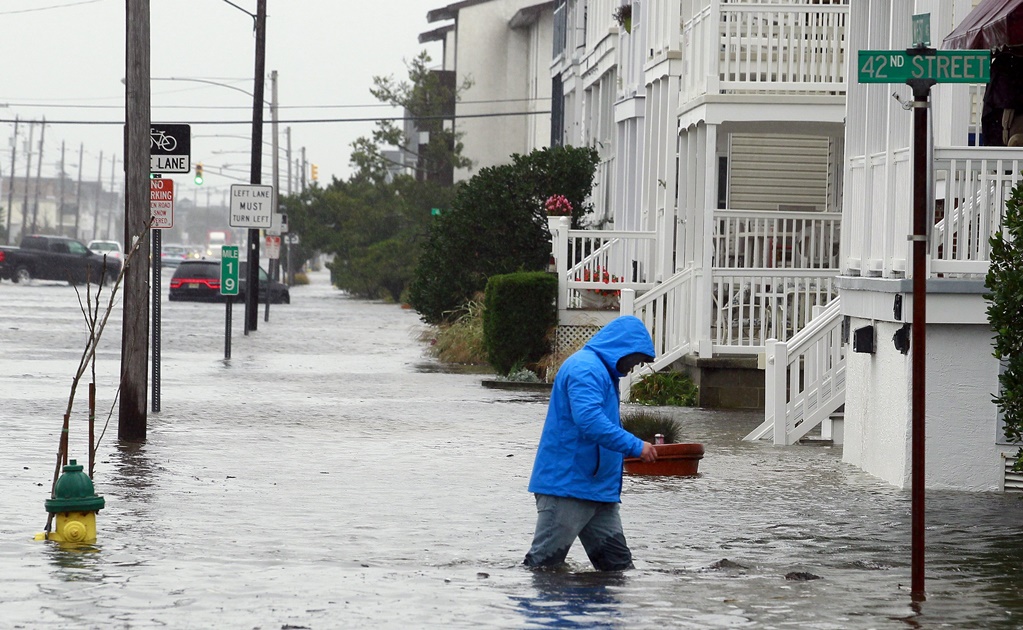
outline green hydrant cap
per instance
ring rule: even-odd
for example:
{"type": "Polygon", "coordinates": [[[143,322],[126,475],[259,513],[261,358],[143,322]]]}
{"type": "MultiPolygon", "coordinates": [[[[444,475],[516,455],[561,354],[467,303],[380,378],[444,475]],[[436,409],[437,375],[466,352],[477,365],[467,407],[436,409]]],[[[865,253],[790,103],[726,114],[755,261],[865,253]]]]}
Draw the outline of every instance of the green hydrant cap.
{"type": "Polygon", "coordinates": [[[46,511],[50,513],[85,512],[98,511],[105,506],[104,498],[95,494],[93,482],[83,471],[83,466],[72,459],[68,465],[63,466],[63,473],[58,480],[54,492],[55,497],[45,501],[46,511]]]}

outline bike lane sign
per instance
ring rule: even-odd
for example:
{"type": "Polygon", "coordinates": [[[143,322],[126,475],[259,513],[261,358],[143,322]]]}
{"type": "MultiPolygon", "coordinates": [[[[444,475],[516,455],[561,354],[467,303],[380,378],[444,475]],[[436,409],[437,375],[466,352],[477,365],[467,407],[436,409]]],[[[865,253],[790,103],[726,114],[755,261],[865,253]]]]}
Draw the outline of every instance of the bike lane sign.
{"type": "Polygon", "coordinates": [[[150,141],[151,173],[189,173],[191,169],[190,158],[190,124],[169,124],[151,123],[150,128],[150,141]]]}

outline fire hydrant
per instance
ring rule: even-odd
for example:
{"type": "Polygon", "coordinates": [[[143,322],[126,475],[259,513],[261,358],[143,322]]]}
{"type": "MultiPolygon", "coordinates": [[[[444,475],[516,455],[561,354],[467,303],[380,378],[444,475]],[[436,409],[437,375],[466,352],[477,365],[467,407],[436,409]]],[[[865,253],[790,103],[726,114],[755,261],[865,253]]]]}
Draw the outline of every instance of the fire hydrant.
{"type": "Polygon", "coordinates": [[[54,532],[37,534],[34,539],[73,543],[94,543],[97,537],[96,522],[96,513],[105,506],[104,498],[95,494],[93,482],[83,471],[83,466],[72,459],[68,465],[63,466],[63,473],[58,480],[55,488],[54,497],[45,501],[46,512],[56,515],[56,526],[54,532]]]}

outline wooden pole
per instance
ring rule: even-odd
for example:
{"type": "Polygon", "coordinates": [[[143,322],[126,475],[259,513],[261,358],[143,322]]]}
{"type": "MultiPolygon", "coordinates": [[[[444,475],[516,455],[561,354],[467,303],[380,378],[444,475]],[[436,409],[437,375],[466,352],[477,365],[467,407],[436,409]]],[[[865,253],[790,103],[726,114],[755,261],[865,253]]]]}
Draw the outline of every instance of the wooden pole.
{"type": "MultiPolygon", "coordinates": [[[[149,0],[126,0],[126,63],[125,82],[126,90],[125,187],[124,242],[127,249],[138,239],[142,240],[138,249],[143,252],[149,252],[150,194],[149,174],[150,170],[150,23],[149,0]]],[[[122,321],[121,375],[118,436],[123,441],[140,442],[146,439],[147,405],[147,377],[149,306],[149,256],[141,255],[128,260],[124,276],[124,297],[122,321]]]]}
{"type": "MultiPolygon", "coordinates": [[[[265,61],[266,17],[266,0],[258,0],[255,21],[256,49],[255,59],[251,148],[250,184],[261,184],[262,129],[263,119],[265,61]]],[[[245,301],[245,333],[257,330],[258,320],[259,258],[260,249],[259,229],[249,228],[248,233],[247,274],[245,301]]]]}

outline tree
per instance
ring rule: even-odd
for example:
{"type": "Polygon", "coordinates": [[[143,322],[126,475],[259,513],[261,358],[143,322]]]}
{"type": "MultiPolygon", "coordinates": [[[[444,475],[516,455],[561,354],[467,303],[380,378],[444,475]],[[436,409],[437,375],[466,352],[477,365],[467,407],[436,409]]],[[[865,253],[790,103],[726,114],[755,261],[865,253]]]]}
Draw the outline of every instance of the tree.
{"type": "Polygon", "coordinates": [[[461,134],[445,127],[445,120],[452,120],[454,116],[454,103],[460,98],[460,94],[471,87],[472,80],[467,78],[457,85],[453,71],[430,70],[431,57],[423,51],[407,65],[408,81],[397,82],[393,77],[373,77],[374,87],[370,89],[371,94],[380,101],[404,110],[407,120],[414,122],[415,136],[408,135],[391,120],[379,121],[371,138],[362,137],[353,142],[351,160],[362,175],[374,181],[386,181],[388,171],[395,166],[413,168],[416,180],[438,182],[451,186],[453,169],[472,167],[472,161],[462,155],[461,134]],[[384,155],[385,147],[402,148],[416,158],[415,164],[398,164],[384,155]],[[421,133],[426,133],[427,142],[420,143],[421,133]]]}
{"type": "Polygon", "coordinates": [[[598,158],[596,151],[590,148],[557,147],[533,151],[528,156],[512,155],[512,163],[483,169],[459,189],[450,212],[442,213],[433,223],[409,288],[409,301],[426,322],[433,323],[456,320],[462,308],[476,293],[483,291],[490,276],[521,271],[541,271],[546,269],[550,255],[550,235],[542,202],[552,194],[562,194],[569,198],[578,213],[589,211],[585,201],[589,195],[598,158]]]}
{"type": "MultiPolygon", "coordinates": [[[[994,356],[1003,360],[1005,369],[999,376],[1000,393],[993,399],[1003,416],[1005,438],[1014,443],[1023,443],[1023,327],[1019,324],[1023,312],[1023,183],[1016,183],[1007,201],[1002,228],[990,238],[990,264],[985,283],[990,292],[984,296],[989,301],[987,315],[994,332],[994,356]]],[[[1019,449],[1016,456],[1015,470],[1023,470],[1023,449],[1019,449]]]]}

